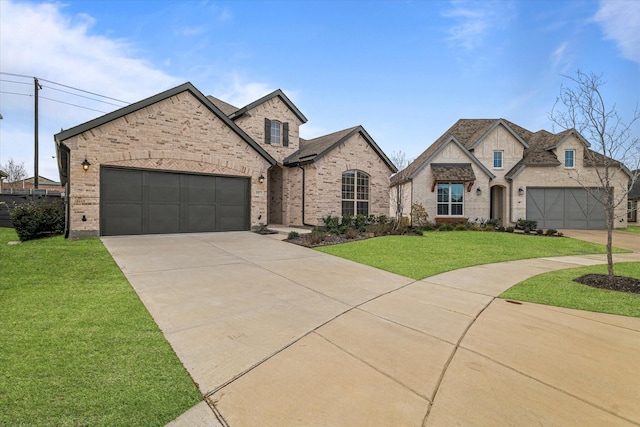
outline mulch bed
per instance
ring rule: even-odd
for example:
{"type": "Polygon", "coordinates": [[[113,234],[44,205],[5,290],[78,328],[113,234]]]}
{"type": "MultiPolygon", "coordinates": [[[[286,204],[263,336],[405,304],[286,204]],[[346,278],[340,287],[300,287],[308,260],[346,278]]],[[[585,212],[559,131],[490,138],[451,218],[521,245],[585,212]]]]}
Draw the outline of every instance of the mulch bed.
{"type": "Polygon", "coordinates": [[[610,286],[608,275],[602,274],[588,274],[575,279],[573,280],[577,282],[592,287],[601,289],[640,294],[640,279],[620,276],[614,276],[614,284],[610,286]]]}

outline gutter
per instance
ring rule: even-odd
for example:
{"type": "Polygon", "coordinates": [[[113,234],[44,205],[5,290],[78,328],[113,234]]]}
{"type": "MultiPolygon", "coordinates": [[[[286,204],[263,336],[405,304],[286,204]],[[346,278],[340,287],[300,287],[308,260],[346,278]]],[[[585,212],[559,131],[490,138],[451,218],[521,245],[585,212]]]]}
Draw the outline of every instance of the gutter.
{"type": "Polygon", "coordinates": [[[305,201],[306,185],[305,183],[306,171],[301,165],[298,161],[297,166],[302,172],[302,223],[304,226],[308,226],[315,227],[315,225],[309,224],[305,222],[305,201]]]}

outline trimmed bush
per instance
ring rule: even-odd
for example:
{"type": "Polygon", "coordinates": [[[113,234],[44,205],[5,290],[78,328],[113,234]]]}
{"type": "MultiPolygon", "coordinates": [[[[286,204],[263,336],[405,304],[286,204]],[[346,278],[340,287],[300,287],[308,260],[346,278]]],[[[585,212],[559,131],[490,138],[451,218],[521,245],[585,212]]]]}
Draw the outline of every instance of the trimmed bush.
{"type": "Polygon", "coordinates": [[[299,233],[295,231],[291,231],[290,233],[289,231],[287,238],[288,240],[292,240],[297,238],[299,237],[299,233]]]}
{"type": "Polygon", "coordinates": [[[438,229],[440,231],[453,231],[454,229],[453,225],[449,223],[443,223],[445,224],[441,224],[438,229]]]}
{"type": "Polygon", "coordinates": [[[62,200],[57,201],[26,203],[13,208],[10,214],[12,224],[16,231],[21,241],[25,241],[53,235],[60,234],[64,231],[65,224],[64,207],[62,200]]]}

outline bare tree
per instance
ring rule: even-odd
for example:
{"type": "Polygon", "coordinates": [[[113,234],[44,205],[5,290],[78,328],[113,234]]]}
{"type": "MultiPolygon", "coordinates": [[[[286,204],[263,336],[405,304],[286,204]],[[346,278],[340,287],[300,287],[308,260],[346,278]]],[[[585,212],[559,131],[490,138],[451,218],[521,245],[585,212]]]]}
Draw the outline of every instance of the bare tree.
{"type": "Polygon", "coordinates": [[[19,188],[20,184],[19,182],[27,177],[27,171],[24,162],[19,163],[11,158],[1,167],[8,176],[6,180],[9,185],[11,189],[15,189],[19,188]]]}
{"type": "Polygon", "coordinates": [[[595,189],[593,180],[590,181],[576,173],[571,176],[604,207],[607,230],[607,258],[609,283],[613,285],[614,279],[612,248],[613,229],[616,219],[616,208],[626,203],[629,190],[638,177],[638,137],[632,137],[631,126],[640,119],[640,110],[636,107],[629,122],[624,122],[618,113],[615,104],[611,106],[606,104],[603,96],[602,87],[605,83],[600,76],[593,73],[588,74],[578,70],[574,76],[562,76],[570,81],[570,86],[563,85],[549,117],[554,123],[564,129],[574,129],[579,133],[591,144],[591,148],[585,147],[584,165],[593,167],[597,176],[596,183],[602,190],[595,189]],[[629,186],[615,186],[621,180],[629,182],[629,186]],[[626,162],[636,172],[632,173],[625,165],[626,162]]]}
{"type": "Polygon", "coordinates": [[[399,171],[402,170],[408,166],[411,162],[411,160],[407,159],[406,154],[401,150],[397,151],[392,151],[390,158],[399,171]]]}

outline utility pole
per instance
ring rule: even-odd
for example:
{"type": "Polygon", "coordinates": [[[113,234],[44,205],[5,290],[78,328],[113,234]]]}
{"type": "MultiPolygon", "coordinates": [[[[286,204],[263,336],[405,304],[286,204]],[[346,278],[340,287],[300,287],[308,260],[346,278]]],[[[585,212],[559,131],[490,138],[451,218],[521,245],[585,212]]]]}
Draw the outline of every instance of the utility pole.
{"type": "Polygon", "coordinates": [[[35,195],[35,190],[37,190],[39,186],[39,170],[38,166],[39,152],[39,145],[38,136],[39,132],[38,119],[38,91],[43,88],[39,84],[38,79],[34,76],[34,92],[35,96],[34,103],[35,101],[34,110],[34,171],[34,197],[35,195]]]}

